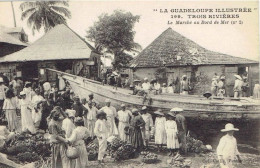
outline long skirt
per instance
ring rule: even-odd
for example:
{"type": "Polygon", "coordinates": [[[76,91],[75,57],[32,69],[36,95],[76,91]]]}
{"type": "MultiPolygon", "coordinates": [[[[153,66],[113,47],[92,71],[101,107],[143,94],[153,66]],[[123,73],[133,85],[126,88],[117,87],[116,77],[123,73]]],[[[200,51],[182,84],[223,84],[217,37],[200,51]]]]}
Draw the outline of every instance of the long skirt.
{"type": "Polygon", "coordinates": [[[155,144],[166,144],[167,138],[166,139],[166,134],[165,130],[161,129],[156,129],[155,134],[155,144]]]}
{"type": "Polygon", "coordinates": [[[6,110],[6,117],[8,124],[8,128],[10,131],[17,130],[18,128],[17,122],[18,122],[16,111],[15,109],[10,109],[6,110]]]}
{"type": "Polygon", "coordinates": [[[118,128],[119,136],[120,139],[125,142],[127,141],[127,135],[125,133],[125,129],[124,131],[125,127],[129,126],[129,124],[125,122],[119,122],[118,128]]]}
{"type": "Polygon", "coordinates": [[[179,148],[179,144],[178,139],[176,132],[174,132],[174,130],[172,131],[167,131],[166,135],[167,133],[167,148],[170,149],[177,149],[179,148]]]}
{"type": "Polygon", "coordinates": [[[62,155],[65,153],[62,151],[63,149],[61,146],[61,144],[52,144],[51,149],[52,153],[51,158],[51,164],[52,166],[50,167],[55,168],[63,168],[62,161],[62,155]]]}
{"type": "Polygon", "coordinates": [[[103,159],[105,154],[106,154],[107,144],[107,139],[103,137],[102,138],[98,138],[99,145],[98,160],[102,160],[103,159]]]}
{"type": "Polygon", "coordinates": [[[80,144],[76,146],[76,147],[79,152],[79,156],[80,154],[79,158],[78,158],[74,161],[76,162],[75,164],[75,168],[86,168],[88,159],[88,155],[87,152],[86,147],[83,141],[81,142],[80,143],[80,144]]]}
{"type": "Polygon", "coordinates": [[[130,141],[133,146],[137,149],[141,149],[140,150],[143,148],[144,144],[141,130],[140,128],[134,128],[134,129],[130,131],[130,141]]]}
{"type": "Polygon", "coordinates": [[[34,134],[36,131],[36,129],[35,129],[31,114],[31,112],[29,110],[21,109],[21,119],[22,131],[26,131],[29,130],[30,132],[34,134]]]}

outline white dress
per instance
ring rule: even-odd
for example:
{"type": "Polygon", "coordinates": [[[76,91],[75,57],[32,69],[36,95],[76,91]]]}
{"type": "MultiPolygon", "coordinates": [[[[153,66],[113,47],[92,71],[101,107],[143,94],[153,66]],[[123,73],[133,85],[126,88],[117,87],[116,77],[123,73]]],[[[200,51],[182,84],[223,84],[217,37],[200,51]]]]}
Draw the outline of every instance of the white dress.
{"type": "Polygon", "coordinates": [[[106,152],[107,146],[108,131],[110,130],[110,126],[109,122],[105,121],[107,120],[102,120],[98,119],[95,124],[94,133],[97,137],[99,144],[98,160],[102,160],[106,152]]]}
{"type": "Polygon", "coordinates": [[[19,100],[19,104],[21,111],[21,119],[22,131],[24,131],[28,130],[32,133],[35,133],[36,132],[32,118],[32,114],[30,110],[31,109],[27,109],[31,106],[31,103],[25,99],[21,99],[19,100]]]}
{"type": "Polygon", "coordinates": [[[167,139],[166,136],[165,123],[166,125],[166,118],[164,117],[157,117],[155,120],[155,144],[166,144],[167,139]]]}
{"type": "Polygon", "coordinates": [[[115,108],[112,106],[109,107],[105,106],[104,107],[100,109],[100,111],[104,111],[106,113],[107,117],[107,121],[108,121],[110,125],[110,129],[108,135],[108,137],[115,135],[118,135],[118,130],[115,123],[115,118],[117,117],[117,113],[115,108]]]}
{"type": "Polygon", "coordinates": [[[120,110],[118,113],[118,117],[119,123],[118,127],[119,137],[122,141],[127,141],[127,137],[124,130],[126,126],[129,126],[130,117],[132,116],[131,112],[129,110],[125,110],[125,111],[120,110]]]}
{"type": "Polygon", "coordinates": [[[83,126],[77,126],[73,131],[71,135],[68,139],[72,144],[73,147],[74,145],[77,149],[79,153],[79,159],[78,157],[75,161],[75,168],[86,168],[88,159],[88,156],[84,140],[86,138],[89,136],[89,133],[87,128],[83,126]]]}
{"type": "Polygon", "coordinates": [[[72,119],[66,118],[62,121],[62,128],[65,132],[65,137],[68,138],[70,137],[72,133],[75,128],[75,126],[73,122],[70,120],[72,119]]]}
{"type": "Polygon", "coordinates": [[[10,99],[5,99],[4,102],[3,106],[3,110],[5,110],[5,114],[8,124],[8,129],[11,131],[16,130],[17,132],[18,126],[17,122],[18,122],[16,111],[17,101],[16,103],[16,98],[14,97],[10,99]]]}
{"type": "Polygon", "coordinates": [[[177,125],[175,121],[173,120],[167,120],[165,126],[166,133],[167,137],[167,148],[170,149],[174,149],[179,148],[179,144],[177,134],[178,130],[177,132],[177,125]]]}
{"type": "Polygon", "coordinates": [[[32,118],[34,123],[40,122],[41,120],[42,112],[40,108],[37,108],[37,104],[45,99],[40,95],[34,95],[32,99],[32,107],[33,105],[32,112],[32,118]],[[38,111],[38,112],[35,111],[35,107],[38,111]]]}

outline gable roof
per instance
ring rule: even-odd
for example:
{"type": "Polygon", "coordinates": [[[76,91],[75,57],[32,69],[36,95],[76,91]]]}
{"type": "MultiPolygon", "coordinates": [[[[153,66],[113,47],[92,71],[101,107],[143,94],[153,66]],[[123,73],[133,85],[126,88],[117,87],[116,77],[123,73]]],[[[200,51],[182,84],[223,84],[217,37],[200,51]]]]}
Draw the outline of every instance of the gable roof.
{"type": "Polygon", "coordinates": [[[14,33],[13,32],[18,30],[19,29],[23,30],[21,29],[23,28],[10,28],[0,25],[0,43],[7,43],[17,45],[24,46],[28,46],[28,44],[23,42],[16,38],[11,35],[10,34],[10,33],[14,33]]]}
{"type": "Polygon", "coordinates": [[[32,44],[26,48],[14,53],[5,56],[0,59],[0,62],[15,62],[32,61],[53,60],[76,59],[86,59],[90,58],[91,53],[96,51],[95,49],[72,30],[67,26],[63,24],[59,24],[53,28],[42,37],[32,44]]]}
{"type": "Polygon", "coordinates": [[[189,39],[176,32],[171,28],[169,28],[166,30],[148,46],[131,62],[130,67],[157,67],[162,65],[169,66],[195,65],[228,64],[250,64],[257,63],[259,62],[243,58],[236,57],[211,51],[206,49],[189,39]]]}

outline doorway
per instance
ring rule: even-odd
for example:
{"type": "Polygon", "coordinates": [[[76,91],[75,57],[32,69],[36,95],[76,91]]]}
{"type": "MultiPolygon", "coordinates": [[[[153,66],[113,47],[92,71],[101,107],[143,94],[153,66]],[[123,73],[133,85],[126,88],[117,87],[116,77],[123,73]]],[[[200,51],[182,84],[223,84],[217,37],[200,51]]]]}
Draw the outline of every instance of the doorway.
{"type": "Polygon", "coordinates": [[[38,78],[38,63],[36,62],[25,62],[24,64],[23,62],[21,69],[22,73],[22,77],[24,81],[33,81],[33,79],[38,78]]]}

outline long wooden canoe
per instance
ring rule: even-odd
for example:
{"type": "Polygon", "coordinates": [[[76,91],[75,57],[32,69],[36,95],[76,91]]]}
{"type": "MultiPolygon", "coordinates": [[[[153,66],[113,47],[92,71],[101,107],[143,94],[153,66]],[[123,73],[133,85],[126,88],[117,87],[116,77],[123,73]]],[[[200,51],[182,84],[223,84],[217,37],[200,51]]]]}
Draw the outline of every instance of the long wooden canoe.
{"type": "Polygon", "coordinates": [[[179,107],[184,109],[183,114],[188,117],[193,117],[200,118],[217,120],[230,119],[260,119],[260,101],[255,99],[247,98],[243,98],[238,101],[230,98],[226,98],[222,100],[207,99],[202,96],[194,95],[180,95],[174,94],[148,95],[151,99],[151,105],[148,100],[144,101],[144,97],[136,95],[133,95],[131,90],[120,88],[115,89],[111,86],[103,85],[99,82],[82,77],[55,70],[51,69],[47,69],[47,73],[55,73],[58,75],[62,76],[62,78],[69,82],[75,94],[76,94],[81,98],[86,98],[88,101],[88,95],[93,92],[94,96],[94,99],[101,104],[108,98],[111,100],[112,105],[118,108],[123,103],[132,107],[140,107],[146,105],[149,109],[153,111],[161,108],[164,112],[168,112],[171,108],[175,107],[179,107]]]}

